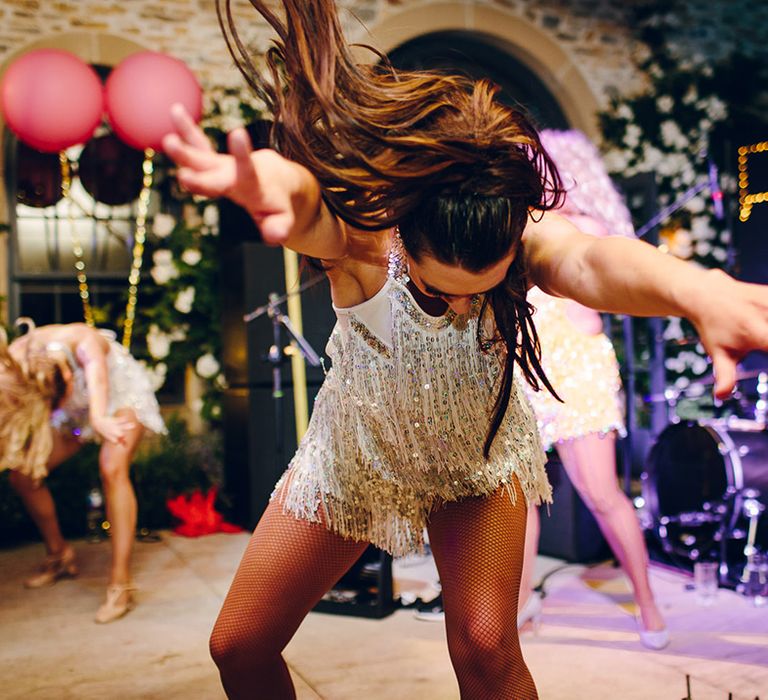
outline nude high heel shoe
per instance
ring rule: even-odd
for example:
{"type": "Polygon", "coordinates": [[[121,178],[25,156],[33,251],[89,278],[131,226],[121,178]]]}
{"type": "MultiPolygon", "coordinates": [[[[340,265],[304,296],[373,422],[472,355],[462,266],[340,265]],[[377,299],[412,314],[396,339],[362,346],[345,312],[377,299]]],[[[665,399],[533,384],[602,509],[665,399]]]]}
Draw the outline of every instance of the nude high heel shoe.
{"type": "Polygon", "coordinates": [[[75,551],[68,545],[60,554],[46,556],[46,557],[38,573],[31,576],[24,581],[24,587],[32,589],[54,585],[61,578],[78,576],[79,570],[76,561],[75,551]]]}
{"type": "Polygon", "coordinates": [[[108,586],[105,601],[99,608],[95,617],[95,622],[102,624],[109,623],[122,617],[135,607],[135,602],[133,597],[133,593],[136,589],[132,583],[125,584],[112,584],[108,586]]]}
{"type": "Polygon", "coordinates": [[[534,631],[538,631],[540,624],[540,620],[542,612],[542,598],[537,592],[531,592],[523,607],[519,611],[517,617],[517,626],[519,630],[530,620],[532,624],[534,631]]]}

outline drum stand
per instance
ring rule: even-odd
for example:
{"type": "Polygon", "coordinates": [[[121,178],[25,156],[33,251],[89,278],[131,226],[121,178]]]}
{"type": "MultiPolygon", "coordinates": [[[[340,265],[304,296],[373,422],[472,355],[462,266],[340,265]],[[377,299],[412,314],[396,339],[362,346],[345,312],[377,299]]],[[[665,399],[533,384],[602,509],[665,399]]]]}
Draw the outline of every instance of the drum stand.
{"type": "Polygon", "coordinates": [[[758,499],[760,493],[754,489],[745,489],[741,494],[744,499],[742,506],[743,515],[749,520],[747,539],[744,549],[747,562],[743,569],[737,589],[742,594],[752,598],[755,605],[760,606],[768,603],[768,560],[765,554],[759,551],[755,544],[758,520],[765,507],[758,499]]]}

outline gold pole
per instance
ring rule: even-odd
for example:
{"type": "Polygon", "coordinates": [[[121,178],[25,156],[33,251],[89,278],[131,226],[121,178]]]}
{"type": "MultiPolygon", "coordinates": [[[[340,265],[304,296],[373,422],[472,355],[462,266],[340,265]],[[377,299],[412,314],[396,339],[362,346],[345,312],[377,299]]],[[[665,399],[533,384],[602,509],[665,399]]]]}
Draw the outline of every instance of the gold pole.
{"type": "MultiPolygon", "coordinates": [[[[306,431],[308,423],[308,405],[305,362],[303,356],[292,340],[291,343],[292,349],[291,360],[297,441],[300,440],[306,431]]],[[[302,311],[300,295],[291,295],[291,292],[296,290],[300,285],[298,256],[295,251],[284,248],[284,260],[286,291],[289,295],[287,302],[288,316],[293,326],[298,333],[303,334],[302,323],[302,311]]]]}

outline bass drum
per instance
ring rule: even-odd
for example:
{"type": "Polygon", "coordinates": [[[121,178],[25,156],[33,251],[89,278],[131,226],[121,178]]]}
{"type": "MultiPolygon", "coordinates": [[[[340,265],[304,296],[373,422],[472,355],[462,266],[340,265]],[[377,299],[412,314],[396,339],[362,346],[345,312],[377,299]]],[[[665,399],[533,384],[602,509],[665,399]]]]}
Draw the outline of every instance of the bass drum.
{"type": "MultiPolygon", "coordinates": [[[[692,561],[718,553],[720,538],[740,540],[734,551],[743,551],[748,524],[743,515],[743,489],[753,489],[759,492],[758,501],[768,506],[768,433],[762,424],[745,420],[713,421],[697,423],[688,421],[669,425],[660,435],[649,455],[643,477],[643,495],[665,551],[686,557],[692,561]]],[[[764,552],[768,547],[768,511],[759,518],[756,543],[764,552]]]]}

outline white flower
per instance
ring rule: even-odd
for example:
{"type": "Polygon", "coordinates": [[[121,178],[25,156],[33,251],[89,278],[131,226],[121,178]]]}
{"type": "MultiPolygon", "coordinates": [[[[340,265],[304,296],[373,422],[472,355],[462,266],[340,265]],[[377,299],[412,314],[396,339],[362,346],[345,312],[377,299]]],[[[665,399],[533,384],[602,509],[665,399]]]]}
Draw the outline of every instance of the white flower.
{"type": "Polygon", "coordinates": [[[665,368],[675,372],[681,372],[685,370],[685,365],[683,361],[677,358],[670,357],[665,360],[665,368]]]}
{"type": "Polygon", "coordinates": [[[704,357],[698,356],[691,362],[691,368],[692,372],[696,375],[701,375],[708,371],[709,363],[704,357]]]}
{"type": "Polygon", "coordinates": [[[704,211],[706,207],[704,199],[700,196],[695,196],[685,204],[685,208],[690,212],[696,214],[700,213],[704,211]]]}
{"type": "Polygon", "coordinates": [[[674,106],[674,101],[672,97],[668,95],[663,95],[657,99],[656,104],[658,111],[662,113],[667,113],[671,112],[674,106]]]}
{"type": "Polygon", "coordinates": [[[223,373],[219,373],[214,380],[214,385],[219,389],[223,390],[228,388],[228,383],[223,373]]]}
{"type": "Polygon", "coordinates": [[[630,106],[625,103],[623,103],[617,108],[616,113],[617,117],[630,121],[634,121],[634,114],[630,106]]]}
{"type": "Polygon", "coordinates": [[[679,377],[674,383],[675,388],[679,390],[683,390],[687,388],[691,383],[689,378],[685,377],[679,377]]]}
{"type": "Polygon", "coordinates": [[[706,216],[694,216],[691,221],[691,231],[693,239],[697,241],[708,241],[713,240],[716,236],[716,232],[710,225],[710,219],[706,216]]]}
{"type": "Polygon", "coordinates": [[[657,170],[657,166],[664,160],[664,154],[658,149],[646,141],[643,145],[642,163],[649,170],[657,170]]]}
{"type": "Polygon", "coordinates": [[[669,319],[666,329],[664,330],[663,337],[666,340],[677,340],[682,339],[684,335],[681,324],[681,319],[674,317],[669,319]]]}
{"type": "Polygon", "coordinates": [[[713,247],[711,253],[712,257],[718,262],[723,263],[728,259],[728,254],[726,249],[721,247],[713,247]]]}
{"type": "Polygon", "coordinates": [[[220,365],[216,358],[210,353],[206,353],[198,358],[195,367],[196,372],[201,378],[210,379],[220,371],[220,365]]]}
{"type": "Polygon", "coordinates": [[[664,144],[669,147],[679,150],[683,150],[688,147],[689,143],[688,139],[681,131],[676,122],[668,119],[661,123],[661,134],[664,144]]]}
{"type": "Polygon", "coordinates": [[[707,241],[699,241],[695,247],[695,251],[697,255],[701,257],[705,257],[711,253],[712,249],[711,244],[707,241]]]}
{"type": "Polygon", "coordinates": [[[152,229],[155,236],[159,238],[166,238],[174,230],[177,221],[170,215],[162,213],[159,213],[155,215],[153,222],[152,229]]]}
{"type": "Polygon", "coordinates": [[[155,265],[150,271],[152,277],[156,284],[162,285],[179,276],[179,272],[175,265],[171,251],[166,249],[155,250],[152,258],[155,265]]]}
{"type": "Polygon", "coordinates": [[[705,99],[704,103],[707,115],[712,121],[721,121],[728,117],[728,109],[726,103],[713,95],[705,99]]]}
{"type": "Polygon", "coordinates": [[[167,365],[164,363],[158,363],[153,367],[148,366],[145,361],[141,360],[140,363],[144,368],[149,379],[152,390],[156,392],[162,387],[165,382],[167,374],[167,365]]]}
{"type": "Polygon", "coordinates": [[[202,398],[197,398],[190,402],[190,407],[198,416],[201,413],[204,403],[202,398]]]}
{"type": "Polygon", "coordinates": [[[146,336],[146,342],[148,350],[153,359],[158,360],[167,357],[169,353],[172,340],[170,336],[162,331],[156,324],[151,324],[148,332],[146,336]]]}
{"type": "Polygon", "coordinates": [[[221,407],[218,405],[214,405],[211,410],[211,415],[214,417],[219,417],[221,414],[221,407]]]}
{"type": "Polygon", "coordinates": [[[179,292],[174,302],[174,308],[181,313],[188,313],[191,311],[195,297],[195,287],[189,286],[179,292]]]}
{"type": "Polygon", "coordinates": [[[203,222],[206,226],[213,227],[218,226],[219,222],[219,210],[217,206],[213,204],[209,204],[204,208],[202,216],[203,222]]]}
{"type": "Polygon", "coordinates": [[[184,263],[191,266],[194,266],[198,264],[202,257],[201,252],[197,249],[186,249],[182,254],[181,258],[184,263]]]}
{"type": "Polygon", "coordinates": [[[629,157],[628,152],[615,149],[612,149],[605,154],[604,158],[604,162],[609,172],[623,172],[627,168],[629,161],[629,157]]]}
{"type": "Polygon", "coordinates": [[[623,141],[629,148],[634,149],[639,145],[642,135],[642,130],[637,124],[629,124],[626,129],[623,141]]]}

